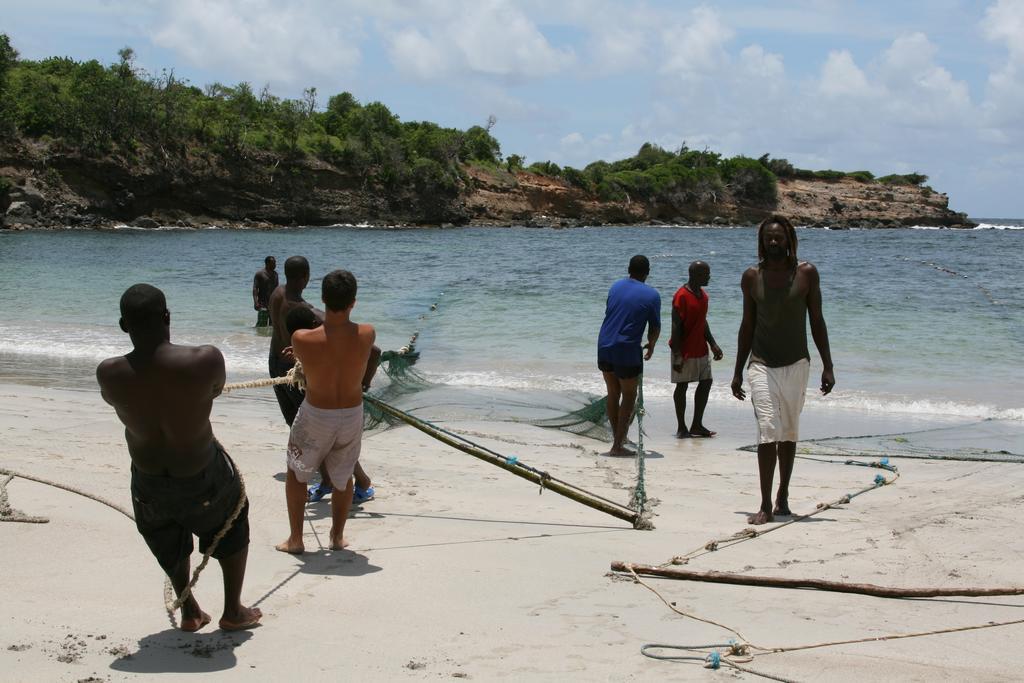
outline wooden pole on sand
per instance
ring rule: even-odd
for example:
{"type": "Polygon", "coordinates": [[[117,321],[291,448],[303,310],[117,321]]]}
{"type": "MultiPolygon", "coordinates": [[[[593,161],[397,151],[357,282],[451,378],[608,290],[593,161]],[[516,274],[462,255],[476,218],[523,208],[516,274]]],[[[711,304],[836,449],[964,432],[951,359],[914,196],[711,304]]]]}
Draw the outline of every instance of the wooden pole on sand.
{"type": "Polygon", "coordinates": [[[814,579],[796,579],[736,574],[712,571],[703,572],[681,569],[629,563],[618,561],[611,563],[612,571],[640,574],[680,580],[797,589],[809,589],[858,594],[889,598],[915,598],[957,596],[986,596],[1019,595],[1024,594],[1024,587],[992,588],[903,588],[880,586],[872,584],[845,583],[814,579]]]}
{"type": "Polygon", "coordinates": [[[505,470],[582,504],[631,523],[635,528],[639,528],[643,522],[639,513],[625,506],[615,504],[594,496],[588,492],[563,482],[550,478],[544,473],[539,473],[530,468],[519,465],[452,438],[423,421],[373,397],[366,395],[364,400],[382,411],[399,419],[413,427],[452,447],[505,470]]]}

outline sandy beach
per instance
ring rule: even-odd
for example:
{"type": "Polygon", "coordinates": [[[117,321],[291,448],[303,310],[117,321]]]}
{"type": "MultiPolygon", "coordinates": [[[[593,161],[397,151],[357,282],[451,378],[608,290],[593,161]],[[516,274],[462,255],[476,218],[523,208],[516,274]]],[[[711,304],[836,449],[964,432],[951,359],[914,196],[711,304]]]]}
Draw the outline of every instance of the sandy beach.
{"type": "MultiPolygon", "coordinates": [[[[679,616],[642,585],[608,572],[611,561],[658,564],[746,528],[745,515],[756,506],[756,473],[751,454],[735,450],[736,440],[676,441],[654,420],[648,435],[647,490],[655,504],[654,531],[643,531],[530,484],[404,427],[369,436],[362,458],[377,487],[377,498],[352,511],[349,551],[323,551],[330,513],[327,501],[307,507],[306,555],[294,558],[272,550],[286,534],[282,480],[286,429],[271,402],[225,396],[214,404],[214,429],[244,473],[251,502],[251,548],[243,599],[264,610],[262,627],[233,635],[210,627],[195,635],[172,630],[162,606],[162,574],[127,517],[93,500],[19,478],[8,484],[10,504],[26,514],[46,516],[49,524],[0,523],[4,552],[0,558],[0,680],[125,680],[207,673],[219,680],[348,677],[366,680],[500,679],[679,680],[757,676],[702,669],[699,663],[658,661],[640,655],[644,643],[693,644],[725,643],[732,635],[723,629],[679,616]]],[[[1011,586],[1019,583],[1024,541],[1018,531],[1024,469],[1016,464],[899,460],[901,479],[805,522],[692,559],[686,568],[900,586],[1011,586]]],[[[733,627],[758,646],[781,647],[1024,619],[1024,597],[889,600],[856,595],[646,579],[668,600],[684,611],[733,627]]],[[[130,508],[128,458],[119,425],[97,392],[2,385],[0,426],[5,442],[2,467],[74,486],[130,508]]],[[[743,666],[792,680],[936,679],[1015,680],[1024,665],[1019,643],[1024,625],[766,655],[743,666]]],[[[478,422],[445,425],[450,429],[613,500],[626,501],[635,476],[634,461],[600,457],[600,442],[527,426],[478,422]]],[[[792,505],[798,514],[870,484],[877,470],[800,460],[794,480],[792,505]]],[[[203,607],[217,618],[221,605],[219,567],[210,566],[195,591],[203,607]]],[[[749,417],[744,406],[717,410],[725,425],[749,417]]]]}

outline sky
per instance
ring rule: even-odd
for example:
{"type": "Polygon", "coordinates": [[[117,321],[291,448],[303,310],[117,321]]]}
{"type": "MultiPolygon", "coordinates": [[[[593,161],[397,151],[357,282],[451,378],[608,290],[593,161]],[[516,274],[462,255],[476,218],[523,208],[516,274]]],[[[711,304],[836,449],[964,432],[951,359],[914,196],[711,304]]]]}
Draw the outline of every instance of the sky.
{"type": "Polygon", "coordinates": [[[858,0],[724,0],[720,2],[580,0],[183,0],[0,0],[0,29],[25,59],[59,56],[113,63],[124,45],[135,49],[138,66],[154,74],[166,68],[195,85],[249,81],[257,90],[266,84],[281,97],[299,97],[305,87],[317,87],[322,106],[330,95],[349,90],[360,102],[381,101],[404,121],[426,120],[458,128],[485,124],[492,114],[503,153],[581,167],[594,160],[627,158],[649,141],[675,151],[682,145],[734,155],[783,157],[802,168],[928,174],[932,188],[949,195],[951,207],[975,217],[1024,217],[1024,0],[858,0]]]}

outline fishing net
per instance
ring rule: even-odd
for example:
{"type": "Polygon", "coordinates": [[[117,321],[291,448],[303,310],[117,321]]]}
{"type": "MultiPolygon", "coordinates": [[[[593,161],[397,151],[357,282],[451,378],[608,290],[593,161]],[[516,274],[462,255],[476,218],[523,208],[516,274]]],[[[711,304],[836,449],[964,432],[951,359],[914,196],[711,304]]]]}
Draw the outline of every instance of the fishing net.
{"type": "MultiPolygon", "coordinates": [[[[445,421],[475,419],[491,421],[509,421],[562,431],[610,443],[612,436],[606,410],[606,397],[599,397],[583,392],[550,392],[536,391],[528,394],[523,391],[497,387],[452,387],[430,381],[414,368],[419,353],[413,350],[408,352],[386,351],[381,355],[381,369],[386,377],[370,390],[369,396],[426,419],[445,421]]],[[[364,401],[364,430],[385,429],[400,423],[394,417],[384,413],[369,403],[364,401]]]]}
{"type": "MultiPolygon", "coordinates": [[[[386,379],[381,378],[367,394],[372,397],[408,412],[433,420],[474,419],[517,422],[550,429],[555,429],[606,442],[613,440],[606,409],[607,398],[582,392],[536,392],[524,397],[524,392],[498,388],[447,387],[429,380],[414,368],[421,355],[415,345],[421,333],[418,329],[401,349],[381,352],[380,364],[386,379]]],[[[386,429],[400,422],[368,402],[364,402],[364,430],[386,429]]],[[[421,323],[439,309],[436,301],[428,311],[418,317],[421,323]]]]}
{"type": "Polygon", "coordinates": [[[612,434],[607,414],[607,397],[595,397],[585,394],[576,400],[583,402],[582,406],[574,410],[549,417],[523,420],[517,420],[525,423],[544,428],[555,429],[598,440],[608,442],[612,440],[612,434]]]}
{"type": "MultiPolygon", "coordinates": [[[[855,436],[842,436],[803,440],[798,443],[797,454],[842,458],[852,457],[897,458],[991,462],[1024,463],[1024,430],[1018,422],[990,419],[978,422],[909,432],[855,436]]],[[[740,448],[746,451],[757,451],[757,444],[740,448]]]]}

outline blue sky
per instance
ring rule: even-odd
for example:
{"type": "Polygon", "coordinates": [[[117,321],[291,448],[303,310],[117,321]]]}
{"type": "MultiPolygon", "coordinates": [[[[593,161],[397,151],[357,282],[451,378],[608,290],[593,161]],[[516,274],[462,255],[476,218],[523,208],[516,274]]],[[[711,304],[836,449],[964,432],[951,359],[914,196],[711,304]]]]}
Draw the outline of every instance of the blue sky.
{"type": "Polygon", "coordinates": [[[316,86],[324,103],[327,96],[348,89],[362,102],[380,100],[404,120],[429,120],[458,128],[485,122],[493,113],[503,153],[577,166],[631,155],[647,140],[675,149],[680,144],[755,157],[767,152],[805,168],[928,173],[933,188],[949,194],[951,207],[977,217],[1024,217],[1024,194],[1019,190],[1024,163],[1024,0],[861,2],[830,0],[729,1],[716,3],[670,2],[447,0],[397,2],[393,0],[36,0],[0,0],[1,27],[25,59],[56,55],[113,62],[120,46],[135,48],[138,66],[153,72],[166,68],[200,86],[213,82],[267,84],[280,96],[298,96],[304,87],[316,86]]]}

